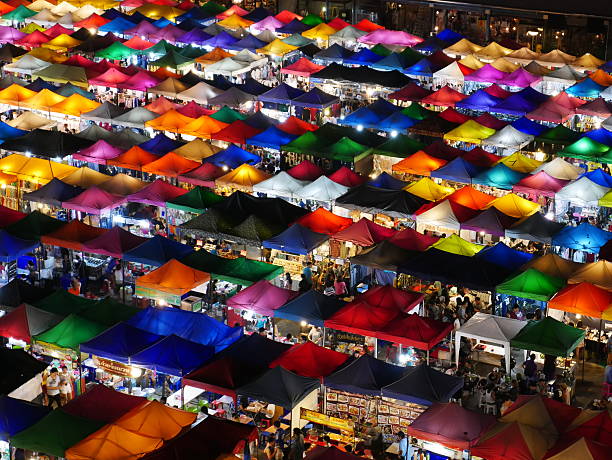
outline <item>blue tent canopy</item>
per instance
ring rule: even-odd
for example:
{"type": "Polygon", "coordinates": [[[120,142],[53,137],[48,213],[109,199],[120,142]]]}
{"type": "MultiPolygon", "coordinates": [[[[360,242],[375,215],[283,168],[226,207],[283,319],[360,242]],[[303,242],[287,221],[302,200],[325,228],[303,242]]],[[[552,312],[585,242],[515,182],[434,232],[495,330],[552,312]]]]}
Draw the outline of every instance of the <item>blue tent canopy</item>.
{"type": "Polygon", "coordinates": [[[36,249],[39,245],[39,241],[28,240],[22,239],[12,235],[4,230],[0,230],[0,261],[7,263],[13,261],[22,256],[36,249]]]}
{"type": "Polygon", "coordinates": [[[407,75],[422,76],[431,77],[435,71],[440,69],[432,63],[428,58],[424,58],[419,61],[411,66],[405,69],[404,71],[407,75]]]}
{"type": "Polygon", "coordinates": [[[334,297],[325,295],[317,291],[311,289],[274,311],[274,316],[280,318],[298,322],[304,321],[310,324],[320,327],[324,327],[324,321],[329,318],[347,303],[334,297]]]}
{"type": "Polygon", "coordinates": [[[99,28],[99,32],[109,32],[117,34],[122,34],[126,30],[135,27],[137,23],[132,22],[123,17],[119,17],[112,19],[110,23],[105,24],[99,28]]]}
{"type": "Polygon", "coordinates": [[[256,113],[251,115],[243,120],[244,123],[254,128],[262,131],[278,124],[278,120],[264,115],[261,111],[257,111],[256,113]]]}
{"type": "Polygon", "coordinates": [[[365,65],[370,65],[381,60],[384,57],[372,51],[368,48],[363,48],[356,52],[351,56],[344,59],[344,64],[365,65]]]}
{"type": "Polygon", "coordinates": [[[453,395],[463,387],[464,382],[463,378],[443,373],[432,368],[425,364],[422,364],[418,366],[406,368],[407,369],[403,377],[397,381],[387,386],[382,389],[382,395],[386,397],[407,401],[423,405],[430,405],[434,403],[447,403],[453,396],[453,395]]]}
{"type": "Polygon", "coordinates": [[[163,133],[159,133],[153,138],[139,145],[139,147],[149,152],[159,155],[164,155],[169,152],[182,146],[183,143],[172,139],[168,137],[163,133]]]}
{"type": "Polygon", "coordinates": [[[222,350],[242,336],[242,329],[227,326],[206,315],[199,313],[171,308],[154,308],[150,307],[140,312],[128,320],[127,324],[158,335],[167,336],[173,334],[193,342],[215,347],[217,351],[222,350]]]}
{"type": "Polygon", "coordinates": [[[23,194],[23,198],[27,200],[43,203],[56,207],[61,207],[61,203],[71,199],[83,192],[81,187],[69,185],[58,179],[54,178],[45,185],[35,191],[23,194]]]}
{"type": "Polygon", "coordinates": [[[106,10],[102,16],[106,19],[111,20],[115,19],[119,17],[127,18],[127,15],[126,15],[118,10],[114,9],[108,9],[110,10],[106,10]]]}
{"type": "Polygon", "coordinates": [[[262,48],[267,45],[267,43],[257,38],[251,34],[248,34],[240,40],[228,46],[228,49],[238,50],[239,51],[245,49],[255,52],[257,49],[262,48]]]}
{"type": "Polygon", "coordinates": [[[403,373],[405,368],[386,363],[371,356],[366,354],[339,370],[324,379],[324,383],[327,387],[351,393],[376,396],[380,396],[382,388],[399,380],[403,373]]]}
{"type": "Polygon", "coordinates": [[[502,101],[502,99],[491,95],[484,89],[481,89],[472,94],[468,97],[456,103],[456,107],[461,108],[479,111],[488,111],[502,101]]]}
{"type": "MultiPolygon", "coordinates": [[[[179,37],[178,42],[185,43],[193,45],[201,45],[214,36],[208,34],[199,28],[199,25],[194,25],[194,28],[193,28],[183,35],[179,37]]],[[[179,27],[183,25],[185,23],[181,23],[179,27]]]]}
{"type": "Polygon", "coordinates": [[[82,353],[87,353],[120,362],[127,363],[131,356],[147,348],[157,341],[161,340],[164,336],[159,335],[134,327],[122,322],[110,328],[101,334],[90,340],[81,344],[80,349],[82,353]]]}
{"type": "Polygon", "coordinates": [[[399,132],[406,131],[407,129],[420,122],[421,121],[409,117],[405,115],[400,111],[394,113],[383,120],[375,128],[385,131],[395,131],[399,132]]]}
{"type": "Polygon", "coordinates": [[[423,53],[428,54],[432,54],[437,51],[442,50],[450,46],[449,42],[442,40],[438,37],[431,37],[411,48],[414,50],[423,53]]]}
{"type": "Polygon", "coordinates": [[[307,254],[322,244],[329,239],[328,235],[318,233],[314,232],[309,229],[298,224],[294,224],[281,233],[263,242],[263,246],[267,248],[280,250],[286,252],[294,254],[307,254]]]}
{"type": "Polygon", "coordinates": [[[326,93],[319,89],[320,88],[315,87],[303,95],[298,97],[293,100],[293,105],[301,107],[322,109],[331,105],[335,103],[339,102],[339,98],[333,95],[326,93]]]}
{"type": "Polygon", "coordinates": [[[549,129],[549,127],[536,122],[527,118],[524,116],[512,122],[511,125],[517,130],[529,135],[539,136],[540,135],[549,129]]]}
{"type": "Polygon", "coordinates": [[[444,29],[436,34],[437,38],[446,42],[453,44],[466,37],[461,34],[456,32],[449,29],[444,29]]]}
{"type": "Polygon", "coordinates": [[[189,246],[162,236],[157,235],[125,253],[122,258],[128,261],[154,266],[160,266],[172,259],[180,259],[193,252],[193,249],[189,246]]]}
{"type": "Polygon", "coordinates": [[[471,183],[473,178],[482,172],[482,169],[472,164],[460,157],[459,156],[442,167],[432,172],[431,177],[439,178],[462,183],[471,183]]]}
{"type": "Polygon", "coordinates": [[[366,106],[359,109],[351,113],[339,122],[344,125],[356,127],[375,128],[382,121],[381,117],[366,106]]]}
{"type": "Polygon", "coordinates": [[[4,140],[22,136],[28,132],[23,130],[15,128],[3,122],[0,122],[0,140],[4,140]]]}
{"type": "Polygon", "coordinates": [[[596,227],[588,223],[583,223],[575,227],[567,226],[552,237],[552,244],[555,245],[591,253],[599,253],[599,249],[608,241],[612,238],[612,233],[596,227]]]}
{"type": "Polygon", "coordinates": [[[525,114],[534,110],[550,96],[545,95],[530,87],[526,88],[513,94],[507,98],[499,102],[498,104],[491,108],[491,112],[498,113],[502,113],[519,116],[524,116],[525,114]]]}
{"type": "Polygon", "coordinates": [[[42,91],[43,89],[47,89],[51,91],[57,91],[57,87],[51,83],[40,78],[27,85],[26,86],[27,89],[38,92],[42,91]]]}
{"type": "Polygon", "coordinates": [[[590,171],[582,175],[581,177],[586,177],[593,182],[599,185],[606,187],[612,188],[612,176],[604,171],[600,168],[590,171]]]}
{"type": "Polygon", "coordinates": [[[297,138],[298,136],[287,133],[273,126],[259,134],[252,137],[247,140],[247,144],[271,149],[280,150],[280,147],[289,143],[297,138]]]}
{"type": "Polygon", "coordinates": [[[208,40],[203,44],[204,46],[213,47],[227,48],[240,40],[234,37],[228,33],[223,31],[208,40]]]}
{"type": "Polygon", "coordinates": [[[570,95],[575,97],[586,98],[597,98],[600,94],[605,88],[605,87],[597,83],[593,80],[589,78],[586,78],[580,82],[573,85],[566,89],[565,92],[570,95]]]}
{"type": "Polygon", "coordinates": [[[406,68],[414,62],[408,57],[400,53],[392,53],[380,60],[374,63],[371,67],[376,69],[385,70],[396,70],[400,71],[406,68]]]}
{"type": "Polygon", "coordinates": [[[161,29],[171,24],[175,25],[174,24],[174,23],[164,17],[162,17],[152,22],[152,26],[153,25],[161,29]]]}
{"type": "MultiPolygon", "coordinates": [[[[251,95],[258,96],[263,94],[270,90],[269,86],[264,85],[251,77],[247,77],[242,84],[238,85],[237,84],[237,88],[246,93],[251,95]]],[[[253,115],[255,116],[259,114],[263,115],[260,110],[253,115]]]]}
{"type": "Polygon", "coordinates": [[[599,68],[604,71],[609,73],[612,72],[612,60],[605,63],[601,66],[599,68]]]}
{"type": "Polygon", "coordinates": [[[242,17],[244,18],[251,21],[257,22],[262,20],[274,14],[271,11],[263,7],[257,7],[244,16],[242,17]]]}
{"type": "Polygon", "coordinates": [[[408,183],[395,178],[387,173],[383,172],[374,179],[367,182],[369,185],[384,189],[399,190],[403,189],[408,183]]]}
{"type": "Polygon", "coordinates": [[[342,62],[354,54],[351,50],[347,49],[336,43],[320,52],[317,53],[312,57],[316,60],[324,61],[329,62],[342,62]]]}
{"type": "Polygon", "coordinates": [[[155,343],[149,347],[134,355],[130,359],[131,364],[145,367],[151,369],[155,369],[160,372],[176,376],[182,376],[194,370],[210,359],[215,354],[215,348],[187,340],[175,335],[170,335],[155,343]]]}
{"type": "Polygon", "coordinates": [[[255,154],[242,149],[233,144],[225,150],[218,152],[203,160],[204,163],[211,163],[220,167],[226,166],[231,169],[234,169],[241,165],[246,163],[249,164],[254,165],[260,162],[261,158],[255,154]]]}
{"type": "Polygon", "coordinates": [[[288,34],[290,35],[295,34],[300,34],[305,31],[311,29],[312,27],[294,18],[292,21],[282,27],[275,30],[275,33],[288,34]]]}
{"type": "Polygon", "coordinates": [[[503,243],[499,242],[493,246],[490,246],[482,250],[474,256],[476,258],[481,259],[503,267],[514,272],[516,270],[528,262],[533,258],[533,254],[516,250],[509,247],[503,243]]]}
{"type": "Polygon", "coordinates": [[[527,175],[516,171],[515,171],[500,163],[493,167],[482,172],[473,178],[472,182],[476,184],[481,184],[508,190],[513,189],[511,187],[527,175]]]}
{"type": "Polygon", "coordinates": [[[585,136],[591,139],[608,146],[612,146],[612,132],[604,128],[597,128],[599,129],[592,130],[585,133],[585,136]]]}
{"type": "Polygon", "coordinates": [[[0,440],[8,442],[10,436],[13,436],[34,424],[47,415],[50,411],[49,407],[43,406],[22,400],[13,398],[3,395],[0,399],[0,440]]]}
{"type": "Polygon", "coordinates": [[[285,83],[281,83],[281,84],[260,95],[258,99],[263,102],[275,103],[288,104],[292,100],[304,94],[302,90],[289,85],[285,83]]]}

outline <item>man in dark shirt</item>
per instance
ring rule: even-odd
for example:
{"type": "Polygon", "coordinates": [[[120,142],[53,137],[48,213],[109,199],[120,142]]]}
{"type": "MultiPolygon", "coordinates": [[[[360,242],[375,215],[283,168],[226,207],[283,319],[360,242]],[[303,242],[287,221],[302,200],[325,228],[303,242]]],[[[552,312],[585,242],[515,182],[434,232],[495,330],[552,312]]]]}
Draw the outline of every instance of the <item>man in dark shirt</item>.
{"type": "Polygon", "coordinates": [[[533,354],[530,354],[529,359],[523,363],[524,371],[525,376],[529,379],[531,380],[535,378],[537,371],[537,365],[535,362],[535,354],[531,353],[533,354]]]}

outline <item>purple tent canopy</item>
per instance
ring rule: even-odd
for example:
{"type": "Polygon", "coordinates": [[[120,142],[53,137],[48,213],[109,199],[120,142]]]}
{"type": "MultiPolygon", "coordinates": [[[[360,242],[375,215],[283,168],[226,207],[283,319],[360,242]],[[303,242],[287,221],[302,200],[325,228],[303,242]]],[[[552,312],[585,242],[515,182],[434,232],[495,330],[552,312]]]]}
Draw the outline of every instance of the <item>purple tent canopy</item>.
{"type": "Polygon", "coordinates": [[[147,241],[147,238],[137,236],[119,227],[114,227],[102,235],[87,242],[83,246],[83,251],[117,258],[121,258],[124,253],[147,241]]]}
{"type": "Polygon", "coordinates": [[[114,146],[103,140],[100,140],[91,146],[78,152],[79,153],[73,155],[73,159],[100,164],[106,164],[107,160],[112,159],[120,155],[124,150],[118,147],[114,146]]]}
{"type": "Polygon", "coordinates": [[[223,31],[218,34],[214,36],[202,44],[209,47],[216,47],[225,48],[228,46],[233,44],[240,39],[234,37],[228,33],[223,31]]]}
{"type": "Polygon", "coordinates": [[[301,107],[322,109],[331,105],[339,101],[338,97],[326,93],[315,87],[306,93],[292,100],[293,105],[301,107]]]}
{"type": "Polygon", "coordinates": [[[22,32],[14,28],[7,26],[0,26],[0,43],[13,43],[18,40],[19,40],[29,34],[27,34],[22,32]]]}
{"type": "Polygon", "coordinates": [[[403,31],[396,31],[385,29],[378,29],[363,36],[358,39],[359,42],[373,45],[377,44],[402,46],[411,47],[424,41],[423,39],[403,31]]]}
{"type": "Polygon", "coordinates": [[[175,42],[181,37],[185,34],[183,30],[171,24],[170,24],[159,30],[159,31],[151,36],[153,38],[159,40],[165,40],[169,42],[175,42]]]}
{"type": "Polygon", "coordinates": [[[305,31],[313,27],[308,25],[307,25],[297,19],[293,19],[292,21],[285,25],[284,25],[276,30],[277,33],[287,34],[291,35],[292,34],[300,34],[305,31]]]}
{"type": "Polygon", "coordinates": [[[482,231],[489,234],[497,236],[505,236],[505,230],[515,223],[518,220],[504,214],[495,208],[491,207],[474,217],[462,223],[461,224],[461,229],[470,230],[478,232],[482,231]]]}
{"type": "Polygon", "coordinates": [[[157,206],[165,206],[165,203],[187,193],[187,190],[174,186],[160,179],[157,179],[136,193],[127,196],[127,202],[135,202],[157,206]]]}
{"type": "Polygon", "coordinates": [[[138,36],[147,38],[147,37],[151,36],[161,30],[155,26],[148,21],[144,20],[140,22],[140,23],[133,27],[124,31],[123,30],[123,34],[131,36],[138,36]]]}
{"type": "Polygon", "coordinates": [[[95,186],[91,187],[75,197],[67,201],[62,203],[62,208],[71,209],[91,214],[99,215],[123,204],[125,200],[123,197],[109,193],[95,186]]]}
{"type": "Polygon", "coordinates": [[[273,16],[268,16],[268,17],[250,26],[250,30],[261,32],[267,30],[274,31],[279,28],[284,26],[284,23],[280,21],[273,16]]]}
{"type": "Polygon", "coordinates": [[[481,111],[489,111],[493,107],[500,103],[503,99],[490,95],[485,89],[481,89],[472,94],[465,99],[456,103],[455,107],[474,110],[481,111]]]}
{"type": "Polygon", "coordinates": [[[530,86],[534,83],[539,81],[543,78],[541,76],[533,74],[526,70],[522,66],[516,70],[508,75],[498,82],[499,85],[504,85],[508,86],[525,88],[530,86]]]}
{"type": "Polygon", "coordinates": [[[185,33],[179,37],[178,36],[177,42],[195,45],[200,45],[204,44],[207,40],[211,39],[213,36],[209,34],[198,28],[195,28],[190,31],[185,33]]]}
{"type": "Polygon", "coordinates": [[[484,82],[493,83],[498,82],[506,77],[510,74],[497,69],[490,64],[486,64],[486,65],[472,73],[466,76],[463,80],[468,81],[484,82]]]}
{"type": "Polygon", "coordinates": [[[264,316],[272,317],[276,309],[284,305],[289,301],[296,297],[299,293],[291,290],[278,287],[265,280],[261,280],[236,294],[227,301],[227,305],[236,309],[244,309],[255,312],[264,316]]]}
{"type": "Polygon", "coordinates": [[[521,116],[536,109],[541,103],[548,99],[549,96],[544,95],[531,87],[524,88],[525,89],[513,94],[506,99],[500,102],[490,110],[494,113],[504,113],[512,115],[521,116]]]}

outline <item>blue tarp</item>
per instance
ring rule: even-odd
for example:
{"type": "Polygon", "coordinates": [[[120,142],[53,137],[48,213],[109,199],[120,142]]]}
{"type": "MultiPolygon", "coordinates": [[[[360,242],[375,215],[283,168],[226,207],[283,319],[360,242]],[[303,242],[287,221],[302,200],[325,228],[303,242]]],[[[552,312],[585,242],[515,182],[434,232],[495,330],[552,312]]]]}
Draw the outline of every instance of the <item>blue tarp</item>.
{"type": "Polygon", "coordinates": [[[181,259],[194,251],[191,247],[174,240],[157,235],[140,245],[123,254],[123,259],[129,261],[154,266],[160,266],[172,259],[181,259]]]}
{"type": "Polygon", "coordinates": [[[45,185],[35,191],[23,194],[23,198],[30,201],[34,201],[47,204],[54,207],[61,207],[62,202],[70,200],[84,191],[81,187],[69,185],[56,178],[54,178],[45,185]]]}
{"type": "Polygon", "coordinates": [[[152,22],[152,25],[156,26],[157,28],[161,29],[171,24],[175,25],[174,24],[174,23],[164,17],[162,17],[152,22]]]}
{"type": "Polygon", "coordinates": [[[612,72],[612,60],[605,63],[602,66],[598,67],[608,73],[612,72]]]}
{"type": "Polygon", "coordinates": [[[605,87],[597,83],[593,79],[587,78],[580,82],[573,85],[566,89],[565,90],[566,93],[572,96],[582,98],[597,98],[600,94],[605,88],[605,87]]]}
{"type": "Polygon", "coordinates": [[[604,128],[599,128],[594,130],[586,132],[585,136],[591,139],[608,146],[612,146],[612,132],[604,128]]]}
{"type": "Polygon", "coordinates": [[[82,353],[87,353],[120,362],[127,363],[131,356],[147,348],[157,341],[161,340],[163,336],[151,333],[124,323],[119,323],[92,339],[79,345],[82,353]]]}
{"type": "Polygon", "coordinates": [[[322,244],[329,239],[328,235],[318,233],[314,232],[309,229],[298,224],[294,224],[281,233],[263,242],[263,246],[267,248],[276,249],[294,254],[307,254],[322,244]]]}
{"type": "Polygon", "coordinates": [[[448,163],[442,167],[432,172],[431,177],[444,179],[464,183],[471,183],[473,178],[483,171],[482,169],[470,163],[462,158],[458,157],[448,163]]]}
{"type": "Polygon", "coordinates": [[[240,40],[230,45],[227,49],[232,49],[240,51],[240,50],[247,49],[253,52],[260,48],[262,48],[267,45],[267,43],[257,38],[251,34],[247,35],[240,40]]]}
{"type": "Polygon", "coordinates": [[[332,62],[343,62],[347,58],[354,54],[351,50],[347,49],[336,43],[318,53],[313,56],[314,59],[323,61],[332,62]]]}
{"type": "Polygon", "coordinates": [[[41,92],[43,89],[47,89],[51,91],[57,91],[57,87],[51,83],[40,78],[38,78],[38,79],[31,83],[27,85],[26,84],[26,88],[31,90],[32,91],[41,92]]]}
{"type": "Polygon", "coordinates": [[[533,258],[533,254],[515,250],[509,247],[503,243],[499,242],[493,246],[490,246],[478,252],[474,257],[480,259],[499,265],[513,272],[528,262],[533,258]]]}
{"type": "Polygon", "coordinates": [[[178,38],[178,42],[194,45],[201,45],[210,40],[213,36],[203,31],[199,28],[194,28],[178,38]]]}
{"type": "Polygon", "coordinates": [[[443,373],[432,368],[425,364],[422,364],[418,366],[406,368],[406,372],[401,379],[387,386],[382,389],[382,395],[386,397],[407,401],[423,405],[430,405],[434,403],[446,403],[452,398],[454,394],[462,388],[464,384],[463,378],[443,373]]]}
{"type": "Polygon", "coordinates": [[[368,185],[374,186],[379,188],[395,190],[400,190],[409,184],[408,183],[395,178],[387,173],[383,172],[374,179],[367,182],[368,185]]]}
{"type": "Polygon", "coordinates": [[[380,122],[375,128],[385,131],[393,131],[402,132],[407,130],[407,129],[420,122],[422,120],[417,120],[404,115],[401,111],[397,111],[380,122]]]}
{"type": "Polygon", "coordinates": [[[199,367],[213,356],[215,352],[215,348],[187,340],[175,335],[170,335],[152,345],[131,357],[130,361],[132,365],[138,365],[164,373],[176,376],[183,376],[199,367]]]}
{"type": "Polygon", "coordinates": [[[99,28],[99,32],[111,32],[117,34],[122,34],[126,30],[136,26],[137,23],[134,23],[122,17],[117,17],[110,22],[104,25],[99,28]]]}
{"type": "MultiPolygon", "coordinates": [[[[8,442],[10,436],[13,436],[34,424],[47,415],[51,410],[47,407],[2,395],[0,398],[0,440],[8,442]]],[[[7,372],[12,371],[7,369],[7,372]]]]}
{"type": "Polygon", "coordinates": [[[449,29],[444,29],[436,34],[437,38],[446,42],[453,44],[466,37],[461,34],[456,32],[449,29]]]}
{"type": "MultiPolygon", "coordinates": [[[[246,93],[251,95],[258,96],[262,95],[270,90],[269,86],[264,85],[251,77],[247,77],[242,84],[236,85],[237,88],[246,93]]],[[[258,111],[252,116],[256,116],[260,115],[265,116],[260,112],[262,111],[258,111]]],[[[244,121],[247,122],[248,118],[244,121]]],[[[277,123],[277,121],[274,122],[277,123]]]]}
{"type": "Polygon", "coordinates": [[[370,65],[383,59],[383,56],[373,52],[368,48],[364,48],[359,51],[355,52],[352,56],[344,59],[344,64],[365,65],[370,65]]]}
{"type": "Polygon", "coordinates": [[[333,296],[327,296],[314,290],[309,290],[281,307],[274,311],[274,317],[294,321],[299,323],[303,321],[307,323],[320,327],[324,327],[324,321],[329,318],[347,303],[340,300],[333,296]]]}
{"type": "Polygon", "coordinates": [[[273,126],[255,136],[247,139],[247,145],[253,145],[261,147],[279,150],[281,146],[289,143],[296,139],[298,136],[287,133],[273,126]]]}
{"type": "Polygon", "coordinates": [[[172,139],[168,137],[163,133],[159,133],[153,138],[139,145],[139,147],[149,152],[159,155],[164,155],[169,152],[182,146],[183,143],[172,139]]]}
{"type": "Polygon", "coordinates": [[[549,127],[536,122],[527,118],[524,116],[512,122],[511,125],[516,129],[526,134],[531,135],[538,136],[540,135],[549,129],[549,127]]]}
{"type": "Polygon", "coordinates": [[[396,70],[401,71],[409,66],[414,62],[408,57],[399,53],[392,53],[380,60],[374,63],[371,67],[376,69],[385,70],[396,70]]]}
{"type": "Polygon", "coordinates": [[[586,177],[593,182],[597,184],[605,187],[612,188],[612,176],[604,171],[600,168],[590,171],[582,175],[581,177],[586,177]]]}
{"type": "Polygon", "coordinates": [[[278,120],[272,118],[265,115],[260,111],[259,111],[254,114],[250,116],[243,120],[244,123],[258,130],[262,131],[267,129],[278,124],[278,120]]]}
{"type": "Polygon", "coordinates": [[[231,169],[234,169],[241,165],[246,163],[249,164],[254,165],[260,162],[261,158],[255,154],[242,149],[233,144],[226,149],[208,157],[203,160],[204,163],[211,163],[220,167],[226,166],[231,169]]]}
{"type": "Polygon", "coordinates": [[[382,120],[382,118],[368,107],[363,107],[351,113],[344,118],[340,122],[341,124],[354,127],[369,128],[375,128],[382,120]]]}
{"type": "Polygon", "coordinates": [[[205,345],[214,346],[217,351],[222,350],[242,336],[242,329],[227,326],[206,315],[172,308],[154,308],[150,307],[140,312],[128,320],[128,324],[152,333],[165,336],[175,334],[187,340],[205,345]]]}
{"type": "Polygon", "coordinates": [[[516,171],[515,171],[502,164],[497,164],[497,165],[484,171],[473,178],[472,182],[476,184],[481,184],[508,190],[513,189],[511,187],[527,175],[516,171]]]}
{"type": "Polygon", "coordinates": [[[496,113],[502,113],[519,116],[523,116],[528,113],[534,110],[542,103],[547,100],[549,96],[545,95],[530,87],[528,87],[520,91],[499,102],[496,106],[491,109],[491,112],[496,113]]]}
{"type": "Polygon", "coordinates": [[[568,226],[564,228],[552,237],[552,244],[554,245],[592,253],[599,253],[599,249],[608,241],[612,238],[612,232],[605,231],[587,223],[583,223],[575,227],[568,226]]]}
{"type": "Polygon", "coordinates": [[[485,89],[481,89],[472,94],[465,99],[456,103],[455,106],[459,108],[474,110],[479,111],[490,111],[492,107],[493,107],[500,103],[503,100],[501,98],[495,97],[487,93],[485,89]]]}
{"type": "Polygon", "coordinates": [[[14,261],[18,258],[36,249],[39,245],[39,241],[28,240],[22,239],[14,236],[4,230],[0,230],[0,261],[7,263],[14,261]]]}
{"type": "Polygon", "coordinates": [[[315,87],[303,95],[298,97],[293,100],[293,104],[299,107],[312,108],[316,108],[321,109],[329,106],[335,103],[339,102],[339,100],[336,96],[326,93],[319,89],[315,87]]]}
{"type": "Polygon", "coordinates": [[[258,99],[263,102],[289,104],[291,100],[304,94],[302,90],[289,85],[285,83],[281,83],[281,84],[260,95],[258,99]]]}
{"type": "Polygon", "coordinates": [[[324,383],[327,387],[351,393],[376,396],[380,396],[382,388],[399,380],[403,373],[405,368],[393,365],[377,359],[370,355],[366,354],[334,373],[324,379],[324,383]]]}
{"type": "Polygon", "coordinates": [[[282,27],[275,30],[275,33],[286,34],[290,35],[295,34],[300,34],[303,32],[312,28],[312,26],[307,25],[297,19],[293,19],[292,21],[282,27]]]}

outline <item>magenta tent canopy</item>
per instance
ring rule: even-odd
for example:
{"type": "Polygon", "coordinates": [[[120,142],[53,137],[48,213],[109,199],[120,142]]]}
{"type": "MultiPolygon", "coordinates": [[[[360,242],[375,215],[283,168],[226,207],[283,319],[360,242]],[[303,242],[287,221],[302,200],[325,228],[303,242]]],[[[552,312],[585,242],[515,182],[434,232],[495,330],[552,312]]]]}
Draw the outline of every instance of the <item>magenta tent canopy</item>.
{"type": "Polygon", "coordinates": [[[250,26],[250,29],[254,31],[262,32],[266,30],[274,31],[278,28],[283,27],[285,24],[277,19],[273,16],[269,16],[250,26]]]}
{"type": "Polygon", "coordinates": [[[542,195],[550,197],[554,197],[555,193],[562,189],[570,181],[555,178],[551,176],[544,171],[541,171],[535,174],[527,176],[514,185],[512,189],[515,192],[519,192],[534,195],[542,195]]]}
{"type": "Polygon", "coordinates": [[[147,241],[147,238],[137,236],[119,227],[115,227],[102,235],[85,243],[83,247],[84,251],[118,258],[122,258],[124,253],[134,248],[147,241]]]}
{"type": "Polygon", "coordinates": [[[25,37],[27,34],[16,29],[8,26],[0,26],[0,43],[12,43],[25,37]]]}
{"type": "Polygon", "coordinates": [[[201,186],[213,188],[215,187],[215,179],[216,179],[228,173],[220,167],[211,163],[205,163],[197,168],[177,177],[179,181],[201,186]]]}
{"type": "Polygon", "coordinates": [[[62,203],[62,207],[91,214],[99,215],[104,212],[124,204],[125,200],[123,197],[109,193],[95,186],[93,186],[71,199],[62,203]]]}
{"type": "Polygon", "coordinates": [[[176,42],[179,38],[185,34],[185,31],[171,24],[170,24],[159,30],[159,31],[151,36],[158,40],[165,40],[169,42],[176,42]]]}
{"type": "Polygon", "coordinates": [[[140,23],[133,27],[123,31],[122,33],[125,35],[145,37],[146,38],[158,32],[161,30],[149,22],[143,19],[140,23]]]}
{"type": "Polygon", "coordinates": [[[73,159],[106,165],[107,160],[112,159],[120,155],[124,150],[118,147],[114,146],[103,140],[99,140],[91,146],[85,149],[84,149],[73,155],[73,159]]]}
{"type": "Polygon", "coordinates": [[[139,191],[133,194],[127,196],[127,202],[134,202],[163,207],[167,201],[170,201],[188,192],[187,190],[172,185],[160,179],[157,179],[139,191]]]}
{"type": "Polygon", "coordinates": [[[490,64],[486,64],[486,65],[472,73],[464,77],[464,81],[474,81],[479,82],[498,83],[509,75],[508,73],[502,71],[497,69],[490,64]]]}
{"type": "Polygon", "coordinates": [[[541,80],[542,78],[541,76],[533,74],[526,70],[522,67],[520,67],[512,73],[506,75],[503,79],[497,82],[500,85],[504,85],[508,86],[525,88],[541,80]]]}
{"type": "Polygon", "coordinates": [[[272,317],[275,310],[279,308],[297,296],[298,292],[278,287],[265,280],[262,280],[246,288],[227,300],[227,305],[236,309],[242,309],[252,311],[263,316],[272,317]]]}
{"type": "Polygon", "coordinates": [[[144,71],[139,71],[124,82],[118,85],[118,87],[126,89],[130,89],[140,91],[145,91],[149,88],[155,86],[160,83],[160,80],[156,79],[148,73],[144,71]]]}
{"type": "Polygon", "coordinates": [[[378,29],[363,36],[358,39],[359,42],[373,45],[377,44],[388,45],[393,45],[411,47],[416,45],[424,41],[423,39],[403,31],[396,31],[384,29],[378,29]]]}

